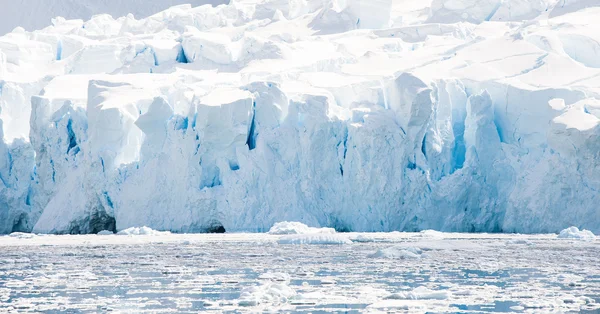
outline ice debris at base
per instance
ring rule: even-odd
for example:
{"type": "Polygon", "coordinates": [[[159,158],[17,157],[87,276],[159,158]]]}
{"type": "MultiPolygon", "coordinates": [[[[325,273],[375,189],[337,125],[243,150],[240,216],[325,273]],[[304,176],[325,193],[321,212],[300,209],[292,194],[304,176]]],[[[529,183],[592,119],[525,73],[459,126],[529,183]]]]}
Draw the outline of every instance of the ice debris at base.
{"type": "Polygon", "coordinates": [[[350,244],[353,242],[346,236],[341,234],[303,234],[301,235],[292,235],[282,236],[277,242],[280,244],[291,244],[324,245],[350,244]]]}
{"type": "Polygon", "coordinates": [[[331,228],[317,228],[309,227],[303,223],[297,222],[290,222],[285,221],[279,222],[274,224],[268,232],[269,234],[278,235],[301,234],[317,234],[321,233],[324,234],[331,234],[336,233],[335,229],[331,228]]]}
{"type": "MultiPolygon", "coordinates": [[[[97,15],[86,21],[57,18],[45,29],[29,32],[20,27],[0,39],[0,233],[22,232],[75,234],[122,230],[138,226],[177,232],[267,231],[277,221],[291,221],[343,231],[417,231],[427,229],[470,232],[556,233],[569,224],[600,233],[600,92],[599,5],[585,0],[504,1],[446,0],[422,1],[361,0],[331,1],[240,0],[216,7],[179,5],[148,17],[97,15]]],[[[326,234],[287,240],[307,243],[326,239],[326,234]]]]}
{"type": "Polygon", "coordinates": [[[419,233],[424,237],[429,238],[444,238],[448,236],[448,235],[438,231],[434,230],[423,230],[419,233]]]}
{"type": "MultiPolygon", "coordinates": [[[[114,232],[107,230],[103,230],[97,233],[99,235],[114,235],[114,232]]],[[[127,230],[129,230],[128,228],[127,230]]]]}
{"type": "Polygon", "coordinates": [[[157,231],[145,226],[141,227],[133,227],[122,230],[117,233],[117,235],[157,235],[168,234],[171,232],[165,231],[157,231]]]}
{"type": "Polygon", "coordinates": [[[573,226],[563,230],[559,233],[558,238],[563,239],[572,239],[588,241],[593,241],[597,238],[596,237],[591,231],[583,229],[584,230],[578,230],[580,229],[574,226],[573,226]]]}
{"type": "Polygon", "coordinates": [[[423,253],[421,249],[413,247],[391,247],[387,248],[380,249],[376,252],[368,256],[374,258],[378,258],[401,259],[420,259],[423,253]]]}
{"type": "Polygon", "coordinates": [[[10,237],[21,239],[31,239],[35,237],[36,237],[36,235],[31,233],[15,232],[9,234],[10,237]]]}

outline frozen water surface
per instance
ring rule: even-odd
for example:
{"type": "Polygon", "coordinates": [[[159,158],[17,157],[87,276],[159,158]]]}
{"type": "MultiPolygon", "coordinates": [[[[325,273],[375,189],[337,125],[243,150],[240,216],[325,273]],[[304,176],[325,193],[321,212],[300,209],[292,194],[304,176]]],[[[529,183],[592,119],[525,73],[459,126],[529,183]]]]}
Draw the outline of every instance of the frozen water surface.
{"type": "Polygon", "coordinates": [[[600,253],[598,240],[559,239],[556,235],[514,235],[439,233],[434,232],[408,233],[395,233],[367,234],[347,233],[334,235],[347,241],[337,241],[342,244],[324,245],[317,241],[281,241],[290,235],[248,234],[176,234],[162,233],[147,235],[84,235],[70,236],[12,234],[0,237],[0,312],[138,312],[252,312],[273,311],[317,313],[328,312],[461,312],[563,312],[578,311],[593,313],[600,311],[600,253]]]}

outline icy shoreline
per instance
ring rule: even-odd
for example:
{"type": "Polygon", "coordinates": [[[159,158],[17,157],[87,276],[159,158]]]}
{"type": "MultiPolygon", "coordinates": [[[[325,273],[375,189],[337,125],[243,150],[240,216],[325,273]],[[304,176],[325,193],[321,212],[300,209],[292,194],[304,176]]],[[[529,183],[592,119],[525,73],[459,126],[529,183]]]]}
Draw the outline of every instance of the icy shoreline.
{"type": "MultiPolygon", "coordinates": [[[[366,233],[348,232],[340,233],[330,228],[318,228],[310,227],[298,222],[278,222],[266,233],[241,233],[212,234],[172,233],[168,231],[157,231],[145,226],[141,227],[133,227],[114,233],[105,229],[95,234],[85,235],[87,238],[75,235],[56,235],[15,232],[4,236],[0,235],[0,245],[22,244],[29,242],[37,245],[55,242],[60,245],[60,239],[87,239],[99,243],[103,242],[114,243],[128,243],[118,238],[142,239],[160,238],[161,242],[165,240],[176,241],[191,237],[205,236],[207,240],[222,241],[248,241],[255,238],[259,238],[285,245],[332,245],[370,243],[389,243],[402,242],[409,238],[415,238],[427,241],[439,242],[436,246],[441,246],[445,239],[486,239],[495,240],[505,238],[543,239],[547,240],[554,239],[573,242],[583,241],[588,242],[594,242],[598,238],[588,230],[580,230],[576,227],[570,227],[563,230],[558,234],[534,234],[530,235],[495,233],[450,233],[431,230],[424,230],[420,232],[380,232],[366,233]],[[38,239],[31,241],[17,241],[24,240],[38,239]],[[112,240],[110,236],[118,236],[112,240]]],[[[411,249],[390,247],[387,251],[374,252],[373,257],[399,257],[418,258],[422,252],[411,249]]],[[[507,244],[529,244],[529,240],[520,240],[515,242],[507,242],[507,244]]]]}

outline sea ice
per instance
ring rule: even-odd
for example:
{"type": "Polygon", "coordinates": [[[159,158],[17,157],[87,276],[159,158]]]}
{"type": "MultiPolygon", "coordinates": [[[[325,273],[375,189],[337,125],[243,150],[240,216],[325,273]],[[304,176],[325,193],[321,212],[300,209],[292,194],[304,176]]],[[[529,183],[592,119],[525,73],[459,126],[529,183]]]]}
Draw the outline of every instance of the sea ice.
{"type": "Polygon", "coordinates": [[[277,235],[300,234],[332,234],[337,232],[332,228],[317,228],[309,227],[306,225],[299,222],[290,222],[285,221],[279,222],[274,224],[268,232],[270,234],[277,235]]]}
{"type": "Polygon", "coordinates": [[[162,232],[154,230],[148,227],[144,226],[142,227],[133,227],[122,230],[117,233],[117,235],[150,235],[154,236],[171,233],[170,232],[162,231],[162,232]]]}
{"type": "Polygon", "coordinates": [[[578,228],[574,226],[564,229],[559,233],[558,238],[563,239],[572,239],[588,241],[593,241],[597,238],[596,237],[591,231],[583,229],[584,230],[579,230],[579,228],[578,228]]]}
{"type": "Polygon", "coordinates": [[[347,244],[351,244],[352,242],[347,236],[340,234],[302,234],[298,235],[288,235],[280,237],[278,241],[279,244],[290,244],[325,245],[347,244]]]}
{"type": "Polygon", "coordinates": [[[258,286],[253,286],[245,288],[241,291],[239,305],[242,306],[256,306],[263,303],[274,304],[287,303],[289,298],[293,297],[297,293],[290,286],[284,283],[268,283],[258,286]]]}
{"type": "Polygon", "coordinates": [[[398,247],[392,247],[381,249],[374,253],[368,256],[374,258],[379,258],[400,259],[420,259],[422,256],[422,250],[418,248],[414,247],[402,247],[396,246],[398,247]]]}

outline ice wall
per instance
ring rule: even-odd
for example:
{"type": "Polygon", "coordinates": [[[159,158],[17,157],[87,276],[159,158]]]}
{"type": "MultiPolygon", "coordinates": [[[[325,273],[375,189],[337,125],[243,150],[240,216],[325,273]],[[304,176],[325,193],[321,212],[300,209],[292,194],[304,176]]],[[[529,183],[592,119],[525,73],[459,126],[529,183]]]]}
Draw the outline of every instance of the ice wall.
{"type": "Polygon", "coordinates": [[[176,232],[266,231],[277,221],[293,221],[345,231],[437,230],[484,232],[556,232],[573,225],[600,233],[600,106],[594,43],[598,36],[589,30],[598,8],[586,7],[549,18],[546,12],[559,10],[556,3],[548,3],[548,10],[538,10],[542,2],[503,2],[497,9],[492,2],[434,1],[427,14],[417,9],[412,18],[401,19],[396,15],[407,10],[389,1],[314,1],[237,1],[225,6],[178,6],[144,19],[99,15],[86,22],[57,19],[52,27],[36,32],[17,31],[0,38],[0,180],[0,232],[87,233],[141,226],[176,232]],[[376,20],[363,19],[364,12],[375,12],[376,20]],[[511,22],[502,22],[499,14],[510,14],[511,22]],[[493,18],[480,18],[493,7],[493,18]],[[511,12],[502,11],[510,3],[511,12]]]}

